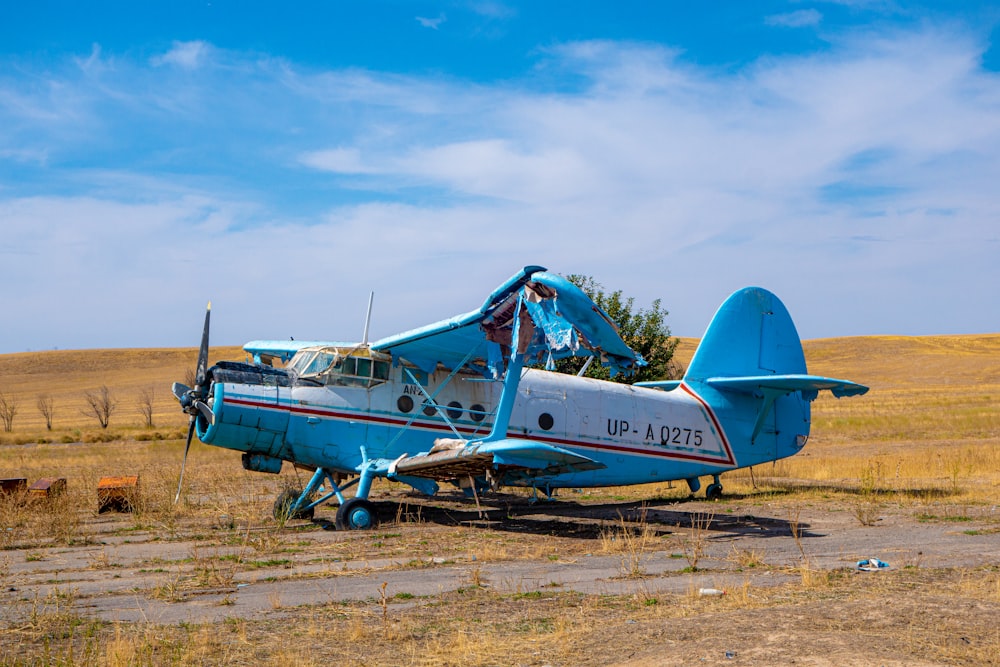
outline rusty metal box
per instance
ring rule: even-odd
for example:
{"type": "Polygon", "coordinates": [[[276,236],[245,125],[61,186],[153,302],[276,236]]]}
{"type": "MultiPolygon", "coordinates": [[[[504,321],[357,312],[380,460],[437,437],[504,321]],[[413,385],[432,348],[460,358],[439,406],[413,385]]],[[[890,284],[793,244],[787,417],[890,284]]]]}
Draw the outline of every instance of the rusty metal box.
{"type": "Polygon", "coordinates": [[[27,491],[27,478],[6,478],[4,479],[0,479],[0,494],[8,495],[13,495],[23,493],[27,491]]]}
{"type": "Polygon", "coordinates": [[[139,496],[139,475],[126,475],[124,476],[105,476],[99,480],[97,492],[99,512],[113,511],[124,512],[130,512],[135,509],[139,496]]]}
{"type": "Polygon", "coordinates": [[[67,485],[66,478],[54,478],[47,477],[39,479],[28,488],[29,497],[36,498],[50,498],[64,493],[67,485]]]}

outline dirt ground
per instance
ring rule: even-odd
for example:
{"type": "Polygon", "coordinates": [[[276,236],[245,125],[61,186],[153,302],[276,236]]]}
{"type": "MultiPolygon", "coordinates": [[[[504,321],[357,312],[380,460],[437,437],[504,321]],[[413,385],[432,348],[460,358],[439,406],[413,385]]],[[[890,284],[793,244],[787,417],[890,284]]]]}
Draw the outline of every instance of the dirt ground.
{"type": "MultiPolygon", "coordinates": [[[[339,532],[333,529],[333,509],[320,509],[315,520],[256,526],[225,516],[157,526],[125,513],[86,514],[72,543],[0,551],[2,640],[0,654],[5,664],[38,662],[41,646],[63,658],[89,646],[71,628],[89,626],[92,633],[155,628],[211,629],[223,636],[237,626],[246,645],[214,654],[207,662],[315,664],[328,656],[358,664],[718,664],[889,665],[1000,664],[1000,507],[987,505],[960,507],[926,498],[916,503],[886,498],[864,507],[849,501],[825,499],[813,492],[801,500],[774,493],[729,496],[719,502],[666,500],[589,502],[568,493],[551,502],[509,495],[485,502],[482,519],[474,503],[457,495],[425,500],[404,495],[378,504],[384,522],[372,532],[339,532]],[[286,637],[316,631],[324,640],[308,650],[288,653],[286,637]],[[877,572],[859,571],[857,561],[875,558],[889,565],[877,572]],[[725,595],[702,595],[701,588],[724,591],[725,595]]],[[[188,663],[187,653],[155,653],[156,641],[145,639],[137,663],[188,663]]]]}

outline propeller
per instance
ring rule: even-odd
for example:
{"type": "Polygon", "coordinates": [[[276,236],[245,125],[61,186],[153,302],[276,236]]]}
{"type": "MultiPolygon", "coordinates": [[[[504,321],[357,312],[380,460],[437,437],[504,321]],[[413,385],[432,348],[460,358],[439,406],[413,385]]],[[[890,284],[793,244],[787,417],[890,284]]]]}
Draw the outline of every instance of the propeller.
{"type": "Polygon", "coordinates": [[[207,403],[207,388],[205,384],[207,377],[207,371],[211,306],[211,302],[208,302],[195,376],[195,388],[190,388],[181,383],[173,383],[172,392],[180,403],[183,411],[190,415],[189,426],[178,485],[174,503],[179,501],[188,452],[195,432],[197,417],[200,413],[209,424],[214,424],[214,414],[211,407],[207,403]]]}

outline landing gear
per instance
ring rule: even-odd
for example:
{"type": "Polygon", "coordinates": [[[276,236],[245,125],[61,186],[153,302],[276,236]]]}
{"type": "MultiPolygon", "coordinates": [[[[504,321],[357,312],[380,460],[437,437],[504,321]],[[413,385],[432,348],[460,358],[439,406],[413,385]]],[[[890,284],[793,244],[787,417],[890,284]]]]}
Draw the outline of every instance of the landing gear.
{"type": "Polygon", "coordinates": [[[709,485],[706,489],[705,495],[707,500],[718,500],[722,498],[723,492],[723,487],[717,474],[714,477],[713,483],[709,485]]]}
{"type": "Polygon", "coordinates": [[[292,511],[291,509],[294,503],[302,494],[301,490],[291,489],[287,489],[277,496],[273,506],[273,516],[277,521],[282,522],[291,519],[298,519],[311,520],[314,515],[314,508],[303,510],[292,511]]]}
{"type": "Polygon", "coordinates": [[[377,523],[377,514],[373,503],[363,498],[355,497],[343,503],[339,508],[336,515],[335,523],[338,530],[362,530],[374,527],[377,523]]]}

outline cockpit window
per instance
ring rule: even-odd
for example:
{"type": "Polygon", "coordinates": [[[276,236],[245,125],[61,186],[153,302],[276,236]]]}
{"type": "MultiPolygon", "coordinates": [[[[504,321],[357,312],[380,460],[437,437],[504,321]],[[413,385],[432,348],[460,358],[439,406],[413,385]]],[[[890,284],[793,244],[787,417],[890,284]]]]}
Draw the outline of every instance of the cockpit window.
{"type": "Polygon", "coordinates": [[[388,359],[379,359],[368,356],[370,352],[366,348],[342,349],[300,350],[289,363],[288,367],[300,377],[309,378],[322,382],[328,385],[372,387],[388,380],[389,376],[390,363],[388,359]]]}
{"type": "Polygon", "coordinates": [[[318,351],[314,350],[304,350],[297,353],[289,363],[288,368],[294,371],[297,375],[305,377],[314,376],[319,374],[328,369],[336,361],[338,356],[336,352],[322,350],[318,351]]]}
{"type": "Polygon", "coordinates": [[[353,385],[369,387],[385,382],[389,376],[389,362],[385,360],[374,359],[369,357],[357,356],[346,356],[340,358],[337,363],[326,376],[326,384],[331,385],[353,385]]]}

